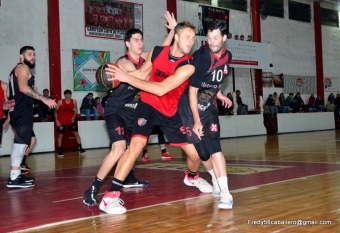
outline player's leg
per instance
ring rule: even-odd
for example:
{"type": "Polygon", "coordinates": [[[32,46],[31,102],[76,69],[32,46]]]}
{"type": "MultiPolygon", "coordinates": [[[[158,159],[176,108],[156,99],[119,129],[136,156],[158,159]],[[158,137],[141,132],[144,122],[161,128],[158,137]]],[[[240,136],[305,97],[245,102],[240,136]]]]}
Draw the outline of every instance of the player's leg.
{"type": "Polygon", "coordinates": [[[31,141],[31,134],[33,126],[33,118],[25,117],[19,116],[21,117],[15,117],[11,116],[11,124],[13,129],[15,133],[14,142],[12,149],[11,156],[11,169],[10,176],[8,180],[7,187],[12,188],[26,188],[34,186],[34,178],[30,178],[26,177],[21,174],[20,164],[25,153],[27,147],[31,141]]]}
{"type": "Polygon", "coordinates": [[[30,172],[33,170],[27,165],[26,160],[28,156],[29,155],[36,144],[37,142],[37,140],[33,131],[32,129],[32,135],[30,144],[27,148],[25,152],[25,154],[23,158],[20,166],[21,168],[22,173],[29,172],[30,172]]]}
{"type": "Polygon", "coordinates": [[[58,128],[57,126],[58,140],[58,157],[63,157],[64,155],[63,156],[62,146],[63,134],[64,136],[66,126],[59,126],[58,128]]]}
{"type": "Polygon", "coordinates": [[[86,153],[86,150],[84,150],[81,143],[81,139],[78,132],[78,126],[76,122],[73,123],[67,126],[69,131],[71,131],[74,135],[76,139],[78,145],[78,149],[79,153],[83,154],[86,153]]]}
{"type": "Polygon", "coordinates": [[[174,156],[169,153],[166,148],[165,144],[165,140],[163,131],[158,127],[160,126],[155,126],[154,130],[155,130],[158,136],[158,143],[160,147],[161,151],[161,158],[164,160],[170,159],[174,159],[174,156]]]}

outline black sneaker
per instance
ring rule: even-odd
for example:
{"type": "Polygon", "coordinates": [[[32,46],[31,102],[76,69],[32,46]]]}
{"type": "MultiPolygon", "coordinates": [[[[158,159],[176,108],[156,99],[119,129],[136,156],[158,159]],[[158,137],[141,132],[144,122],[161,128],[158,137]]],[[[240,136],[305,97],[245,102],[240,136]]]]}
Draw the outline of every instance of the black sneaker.
{"type": "Polygon", "coordinates": [[[64,157],[63,152],[61,149],[59,150],[58,151],[58,157],[64,157]]]}
{"type": "Polygon", "coordinates": [[[134,180],[125,181],[123,184],[124,189],[125,188],[136,187],[144,187],[149,185],[151,183],[148,181],[139,180],[135,178],[134,180]]]}
{"type": "Polygon", "coordinates": [[[33,177],[29,177],[25,176],[22,174],[20,175],[22,180],[27,183],[31,183],[35,181],[35,178],[33,177]]]}
{"type": "Polygon", "coordinates": [[[97,205],[97,201],[96,199],[98,192],[98,190],[92,185],[90,189],[89,189],[84,192],[83,203],[88,206],[93,206],[97,205]]]}
{"type": "Polygon", "coordinates": [[[33,170],[29,167],[28,166],[26,163],[22,163],[20,166],[21,170],[25,172],[30,172],[33,170]]]}
{"type": "Polygon", "coordinates": [[[9,188],[28,188],[33,187],[36,185],[32,182],[25,182],[24,178],[22,177],[24,176],[19,175],[15,180],[11,180],[9,176],[7,186],[9,188]]]}
{"type": "Polygon", "coordinates": [[[81,154],[85,154],[86,152],[83,148],[79,148],[79,153],[81,154]]]}

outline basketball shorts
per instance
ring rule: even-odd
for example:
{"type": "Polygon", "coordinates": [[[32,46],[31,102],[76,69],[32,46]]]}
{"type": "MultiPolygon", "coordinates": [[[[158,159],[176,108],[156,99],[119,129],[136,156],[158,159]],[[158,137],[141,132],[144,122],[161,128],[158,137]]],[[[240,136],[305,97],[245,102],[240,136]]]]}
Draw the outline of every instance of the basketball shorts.
{"type": "Polygon", "coordinates": [[[133,116],[132,111],[118,111],[115,113],[109,114],[105,114],[105,119],[109,136],[111,144],[117,141],[126,140],[128,144],[131,136],[131,135],[133,124],[133,116]]]}
{"type": "Polygon", "coordinates": [[[64,125],[57,127],[57,132],[61,134],[64,134],[66,130],[66,129],[72,132],[78,132],[78,127],[77,122],[74,122],[68,125],[64,125]]]}
{"type": "Polygon", "coordinates": [[[6,119],[7,118],[4,118],[0,119],[0,146],[2,144],[2,140],[3,128],[3,124],[5,123],[6,119]]]}
{"type": "Polygon", "coordinates": [[[154,126],[159,126],[170,143],[171,146],[183,146],[187,144],[187,141],[184,128],[183,128],[181,120],[177,112],[173,117],[167,117],[154,108],[147,104],[139,100],[139,103],[135,111],[134,118],[134,122],[133,126],[132,137],[142,137],[148,139],[148,138],[153,130],[154,126]]]}
{"type": "Polygon", "coordinates": [[[10,122],[11,125],[14,131],[14,143],[30,145],[32,135],[33,136],[35,136],[33,129],[33,116],[30,117],[20,116],[15,117],[11,115],[10,122]]]}

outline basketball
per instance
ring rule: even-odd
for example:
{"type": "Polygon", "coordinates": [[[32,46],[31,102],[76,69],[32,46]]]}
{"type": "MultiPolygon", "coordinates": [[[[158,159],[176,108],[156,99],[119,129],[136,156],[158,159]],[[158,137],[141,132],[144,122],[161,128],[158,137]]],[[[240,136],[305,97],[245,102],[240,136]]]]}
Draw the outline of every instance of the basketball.
{"type": "Polygon", "coordinates": [[[104,63],[97,68],[95,76],[97,83],[103,87],[107,89],[112,89],[117,87],[120,83],[120,81],[116,80],[110,81],[107,79],[112,77],[111,76],[106,74],[106,70],[104,69],[108,68],[108,64],[110,64],[116,66],[115,64],[111,63],[104,63]]]}

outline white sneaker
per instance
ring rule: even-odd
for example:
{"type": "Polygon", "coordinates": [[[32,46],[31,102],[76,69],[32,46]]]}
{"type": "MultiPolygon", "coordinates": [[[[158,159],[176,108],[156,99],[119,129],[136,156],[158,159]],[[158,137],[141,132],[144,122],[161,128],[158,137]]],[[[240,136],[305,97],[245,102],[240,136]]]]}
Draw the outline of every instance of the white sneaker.
{"type": "Polygon", "coordinates": [[[228,194],[230,195],[221,195],[220,201],[218,203],[218,208],[223,209],[232,209],[233,203],[233,199],[232,195],[228,194]]]}
{"type": "Polygon", "coordinates": [[[188,186],[194,186],[198,188],[201,192],[206,193],[212,193],[213,189],[213,188],[205,179],[201,178],[200,178],[198,174],[193,178],[188,177],[188,173],[189,172],[185,171],[186,176],[185,174],[184,183],[188,186]]]}
{"type": "Polygon", "coordinates": [[[216,179],[212,179],[213,187],[212,195],[215,196],[220,196],[221,191],[217,180],[216,179]]]}
{"type": "Polygon", "coordinates": [[[108,192],[106,191],[104,196],[99,206],[99,209],[109,214],[123,214],[126,212],[126,208],[122,205],[124,205],[124,201],[118,197],[120,196],[120,191],[116,191],[108,192]]]}

